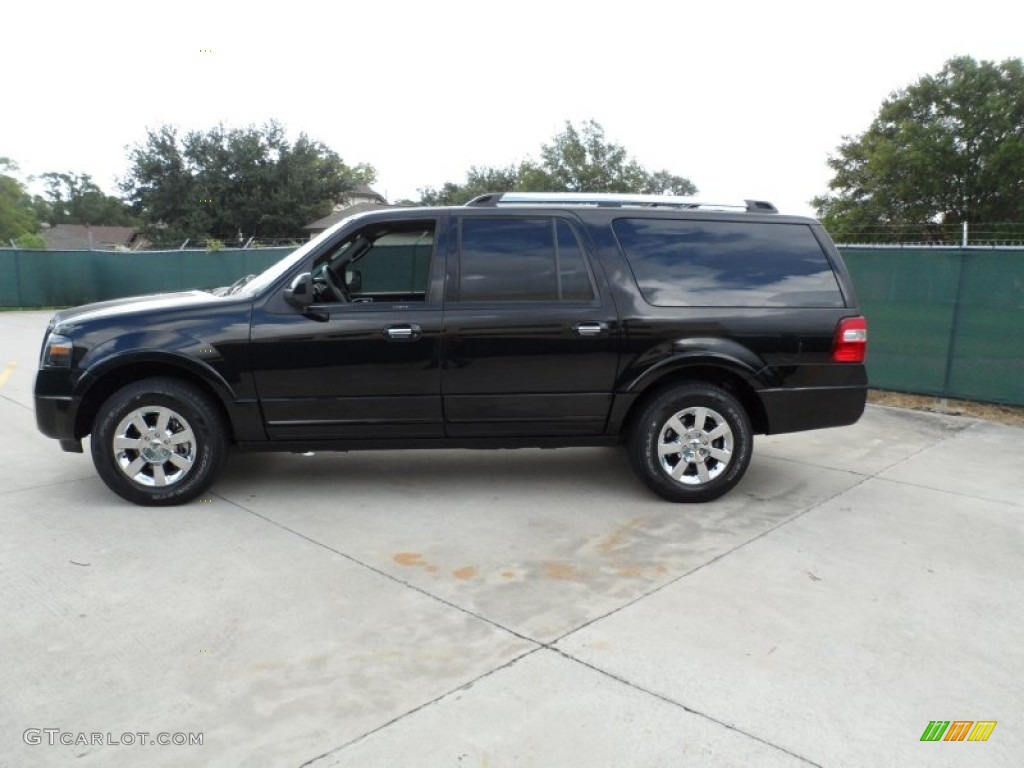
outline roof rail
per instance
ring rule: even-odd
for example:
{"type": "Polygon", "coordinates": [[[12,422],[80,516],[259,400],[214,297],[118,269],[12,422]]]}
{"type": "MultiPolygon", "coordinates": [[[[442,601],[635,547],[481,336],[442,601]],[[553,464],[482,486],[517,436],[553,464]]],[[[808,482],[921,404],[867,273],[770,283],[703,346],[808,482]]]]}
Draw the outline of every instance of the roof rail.
{"type": "Polygon", "coordinates": [[[718,203],[694,200],[688,197],[665,195],[622,193],[531,192],[505,192],[480,195],[467,202],[466,206],[529,205],[589,205],[601,207],[671,207],[683,209],[712,209],[728,211],[741,211],[763,213],[778,213],[776,206],[767,201],[747,199],[737,203],[718,203]]]}

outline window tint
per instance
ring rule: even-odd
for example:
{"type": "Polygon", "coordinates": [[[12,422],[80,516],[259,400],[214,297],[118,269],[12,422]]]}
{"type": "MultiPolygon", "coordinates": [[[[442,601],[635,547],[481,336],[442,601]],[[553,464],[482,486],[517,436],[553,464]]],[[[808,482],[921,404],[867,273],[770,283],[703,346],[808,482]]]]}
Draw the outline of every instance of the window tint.
{"type": "Polygon", "coordinates": [[[568,301],[591,300],[594,294],[581,247],[572,229],[566,222],[552,219],[488,219],[475,217],[462,220],[461,232],[459,296],[462,301],[568,301]]]}
{"type": "Polygon", "coordinates": [[[431,258],[434,245],[434,224],[412,222],[390,227],[377,226],[360,231],[340,244],[316,264],[312,270],[318,301],[333,302],[338,300],[332,285],[344,291],[346,301],[361,303],[425,301],[431,258]]]}
{"type": "Polygon", "coordinates": [[[594,294],[589,273],[586,266],[582,250],[577,238],[571,227],[564,221],[558,221],[556,230],[557,234],[557,256],[559,271],[560,299],[568,301],[588,301],[594,299],[594,294]]]}
{"type": "Polygon", "coordinates": [[[621,219],[614,222],[613,228],[645,299],[652,304],[662,306],[724,306],[769,307],[777,306],[832,307],[843,306],[843,300],[830,264],[808,225],[669,220],[661,219],[621,219]]]}
{"type": "Polygon", "coordinates": [[[352,298],[383,296],[414,296],[422,300],[426,292],[430,258],[433,242],[432,232],[418,233],[396,233],[386,234],[377,239],[361,258],[346,266],[345,281],[352,298]]]}

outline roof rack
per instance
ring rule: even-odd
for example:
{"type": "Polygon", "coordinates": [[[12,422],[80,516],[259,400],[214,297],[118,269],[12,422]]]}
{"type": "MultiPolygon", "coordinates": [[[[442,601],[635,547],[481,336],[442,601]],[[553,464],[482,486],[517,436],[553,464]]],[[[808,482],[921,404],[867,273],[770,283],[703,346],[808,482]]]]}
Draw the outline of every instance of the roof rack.
{"type": "Polygon", "coordinates": [[[670,195],[619,193],[534,192],[505,192],[480,195],[467,202],[466,206],[531,205],[545,204],[564,205],[589,205],[601,207],[670,207],[684,209],[710,209],[728,211],[741,211],[761,213],[778,213],[777,207],[768,201],[746,199],[737,203],[719,203],[700,201],[686,197],[670,195]]]}

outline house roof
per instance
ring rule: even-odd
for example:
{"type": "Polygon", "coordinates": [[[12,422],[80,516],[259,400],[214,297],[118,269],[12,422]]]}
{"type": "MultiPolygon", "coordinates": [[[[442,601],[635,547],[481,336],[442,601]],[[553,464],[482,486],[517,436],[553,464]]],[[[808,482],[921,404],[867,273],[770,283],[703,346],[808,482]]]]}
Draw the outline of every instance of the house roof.
{"type": "Polygon", "coordinates": [[[137,228],[124,226],[97,226],[74,224],[58,224],[44,230],[40,233],[46,243],[47,249],[54,250],[103,250],[129,246],[135,238],[138,232],[137,228]]]}
{"type": "Polygon", "coordinates": [[[334,212],[324,217],[304,226],[302,229],[309,232],[316,233],[322,232],[343,219],[351,215],[368,211],[383,210],[389,208],[400,207],[397,206],[366,202],[353,205],[334,212]]]}
{"type": "Polygon", "coordinates": [[[347,194],[354,196],[370,197],[378,200],[382,203],[387,203],[386,198],[382,195],[374,190],[368,185],[368,184],[360,183],[347,194]]]}

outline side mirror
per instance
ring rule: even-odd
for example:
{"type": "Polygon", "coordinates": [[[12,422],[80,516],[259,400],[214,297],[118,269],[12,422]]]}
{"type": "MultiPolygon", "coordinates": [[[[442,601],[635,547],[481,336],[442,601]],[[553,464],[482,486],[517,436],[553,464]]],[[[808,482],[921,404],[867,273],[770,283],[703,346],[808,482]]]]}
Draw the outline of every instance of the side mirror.
{"type": "Polygon", "coordinates": [[[310,273],[304,273],[297,276],[289,287],[284,290],[284,298],[287,303],[299,309],[304,311],[313,303],[314,297],[313,281],[310,273]]]}

